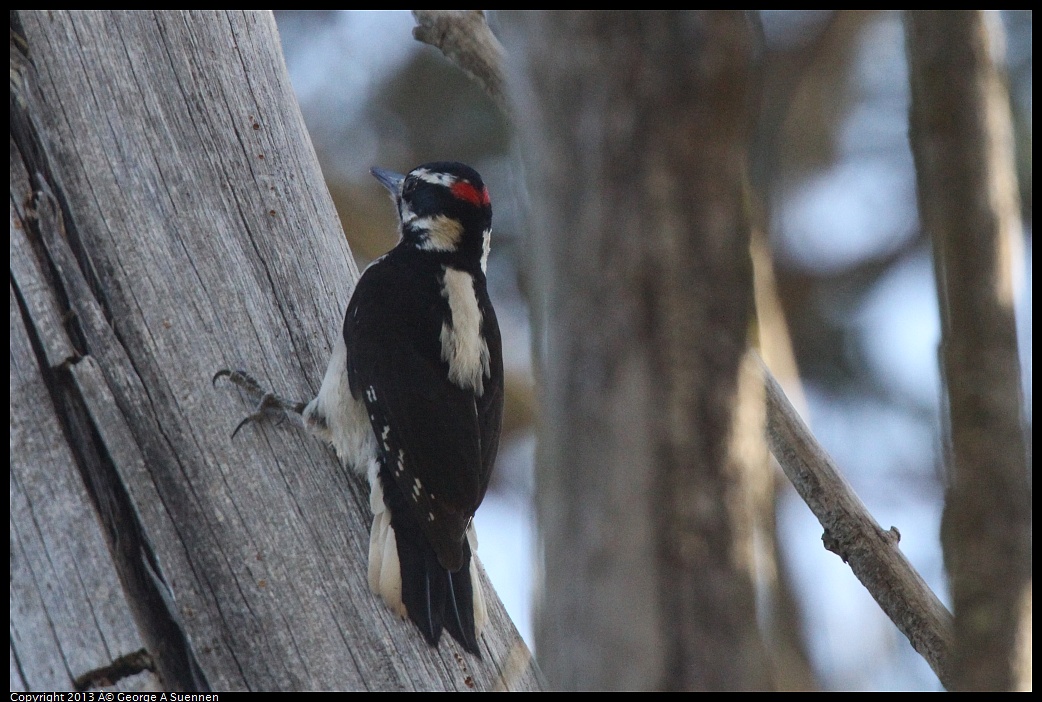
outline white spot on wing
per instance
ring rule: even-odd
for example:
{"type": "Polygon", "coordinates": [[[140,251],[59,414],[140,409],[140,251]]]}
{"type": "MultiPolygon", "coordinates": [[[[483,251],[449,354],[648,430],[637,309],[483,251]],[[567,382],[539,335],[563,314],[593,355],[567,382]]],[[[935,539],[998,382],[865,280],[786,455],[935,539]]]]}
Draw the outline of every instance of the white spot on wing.
{"type": "Polygon", "coordinates": [[[472,390],[479,395],[483,394],[483,378],[490,375],[490,355],[487,344],[481,333],[482,315],[477,303],[473,276],[466,272],[446,267],[444,271],[442,294],[448,301],[451,314],[451,323],[443,323],[440,339],[442,348],[442,359],[449,364],[449,379],[459,387],[472,390]]]}

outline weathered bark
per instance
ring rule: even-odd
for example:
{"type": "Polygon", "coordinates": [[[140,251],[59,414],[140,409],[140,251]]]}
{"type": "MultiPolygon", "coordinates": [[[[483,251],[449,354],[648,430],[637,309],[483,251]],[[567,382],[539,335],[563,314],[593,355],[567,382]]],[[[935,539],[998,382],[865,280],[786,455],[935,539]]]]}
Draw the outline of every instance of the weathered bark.
{"type": "Polygon", "coordinates": [[[367,489],[321,445],[290,427],[250,426],[233,443],[228,435],[247,409],[233,392],[209,384],[216,368],[243,366],[288,395],[307,398],[316,391],[356,273],[290,87],[270,13],[204,12],[75,13],[22,11],[12,14],[11,157],[11,689],[88,688],[139,669],[123,686],[180,689],[529,689],[539,684],[529,655],[486,582],[492,621],[483,638],[483,661],[461,653],[450,640],[431,650],[411,624],[397,620],[368,589],[365,568],[370,518],[367,489]]]}
{"type": "Polygon", "coordinates": [[[749,34],[740,13],[646,13],[529,12],[502,16],[513,59],[519,62],[523,80],[516,106],[533,212],[534,274],[544,297],[536,316],[545,319],[543,410],[537,473],[545,583],[536,634],[542,665],[553,685],[566,688],[744,689],[770,686],[756,621],[749,553],[748,484],[732,448],[739,366],[745,352],[752,286],[741,188],[748,142],[749,34]]]}
{"type": "Polygon", "coordinates": [[[1013,304],[1015,266],[1020,266],[1021,231],[1008,96],[993,57],[998,25],[990,36],[986,13],[979,11],[911,11],[906,14],[906,37],[912,87],[911,138],[917,172],[919,207],[923,226],[932,240],[942,324],[941,357],[951,431],[951,485],[946,501],[942,538],[952,589],[955,619],[953,688],[963,690],[1007,690],[1030,687],[1031,565],[1031,494],[1022,411],[1023,403],[1013,304]]]}

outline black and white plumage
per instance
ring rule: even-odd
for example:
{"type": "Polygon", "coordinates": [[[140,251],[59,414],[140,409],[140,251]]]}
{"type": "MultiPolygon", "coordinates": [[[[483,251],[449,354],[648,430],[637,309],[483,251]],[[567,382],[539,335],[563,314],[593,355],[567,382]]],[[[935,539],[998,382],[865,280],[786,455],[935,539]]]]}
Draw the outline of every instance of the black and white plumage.
{"type": "Polygon", "coordinates": [[[460,163],[439,162],[422,165],[404,176],[373,168],[373,174],[391,193],[400,217],[400,243],[364,270],[350,299],[343,328],[318,394],[303,410],[304,424],[333,445],[341,458],[368,476],[374,517],[369,550],[369,584],[399,616],[412,618],[430,644],[436,645],[444,628],[469,652],[480,655],[476,641],[487,616],[474,558],[477,542],[472,520],[488,486],[499,443],[503,405],[502,348],[497,320],[486,287],[485,271],[491,228],[491,208],[486,188],[477,172],[460,163]]]}

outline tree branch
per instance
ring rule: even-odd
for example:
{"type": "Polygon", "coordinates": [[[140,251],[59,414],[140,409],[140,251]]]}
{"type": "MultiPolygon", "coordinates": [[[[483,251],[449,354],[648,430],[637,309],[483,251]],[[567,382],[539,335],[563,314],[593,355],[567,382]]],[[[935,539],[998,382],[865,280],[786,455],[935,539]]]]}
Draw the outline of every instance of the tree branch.
{"type": "Polygon", "coordinates": [[[485,92],[506,115],[511,115],[510,103],[505,90],[504,64],[505,50],[488,26],[482,10],[412,10],[417,25],[413,30],[414,38],[438,49],[454,64],[480,85],[485,92]]]}
{"type": "Polygon", "coordinates": [[[885,532],[874,519],[789,402],[780,386],[764,365],[762,370],[767,393],[767,435],[770,448],[797,491],[818,519],[824,529],[822,539],[826,548],[840,556],[870,593],[887,615],[908,638],[912,645],[927,661],[946,688],[951,684],[950,655],[953,640],[951,615],[898,548],[900,535],[895,527],[885,532]]]}

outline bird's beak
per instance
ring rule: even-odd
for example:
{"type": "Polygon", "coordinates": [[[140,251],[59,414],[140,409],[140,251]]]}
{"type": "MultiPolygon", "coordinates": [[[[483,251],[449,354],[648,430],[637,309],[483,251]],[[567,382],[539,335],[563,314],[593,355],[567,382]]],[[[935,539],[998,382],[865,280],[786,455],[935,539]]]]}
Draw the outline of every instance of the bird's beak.
{"type": "Polygon", "coordinates": [[[383,186],[389,190],[393,198],[397,199],[401,194],[400,186],[405,177],[392,171],[376,167],[371,167],[370,172],[383,186]]]}

